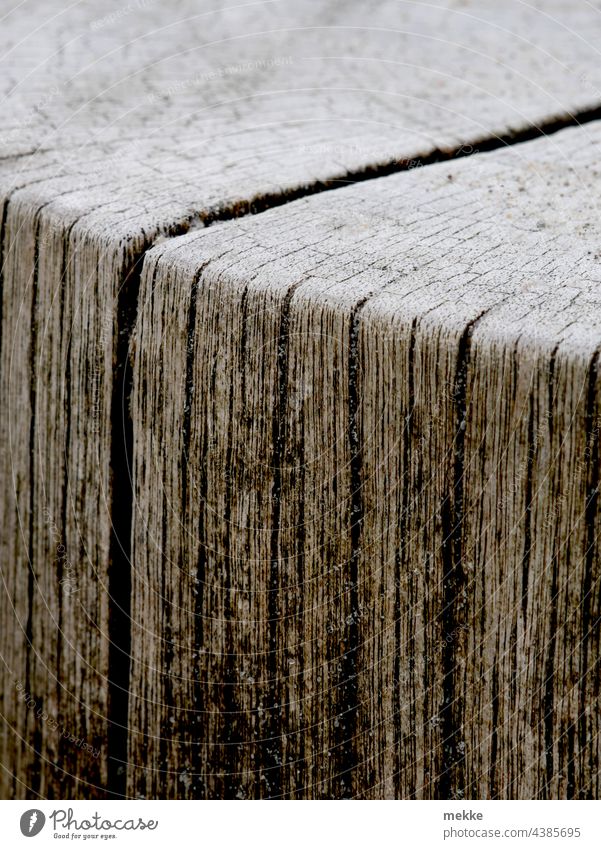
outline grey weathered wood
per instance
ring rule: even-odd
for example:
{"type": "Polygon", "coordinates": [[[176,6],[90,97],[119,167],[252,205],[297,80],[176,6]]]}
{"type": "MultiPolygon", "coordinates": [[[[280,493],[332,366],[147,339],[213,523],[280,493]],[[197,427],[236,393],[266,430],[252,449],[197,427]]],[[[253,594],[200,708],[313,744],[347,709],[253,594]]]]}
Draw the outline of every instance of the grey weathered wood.
{"type": "MultiPolygon", "coordinates": [[[[128,503],[127,470],[123,457],[121,382],[136,304],[137,275],[146,250],[160,237],[180,233],[217,215],[233,215],[375,169],[429,156],[437,148],[462,155],[487,140],[598,106],[601,83],[597,52],[600,18],[591,6],[548,0],[537,10],[518,2],[487,8],[471,3],[451,3],[442,8],[417,4],[270,3],[213,12],[182,2],[175,11],[155,3],[65,6],[31,1],[5,15],[2,32],[3,125],[0,134],[2,309],[2,467],[3,530],[0,550],[4,591],[2,595],[2,795],[89,796],[124,790],[114,757],[123,750],[124,738],[106,738],[126,716],[123,703],[109,704],[109,678],[124,682],[110,657],[111,636],[121,644],[118,610],[129,577],[110,524],[125,517],[118,496],[128,503]],[[60,739],[55,724],[82,743],[60,739]],[[119,586],[118,599],[110,599],[110,581],[119,586]]],[[[344,219],[357,241],[365,222],[344,219]]],[[[120,525],[118,541],[128,548],[128,529],[120,525]]],[[[278,389],[267,371],[264,391],[278,389]]],[[[339,519],[328,519],[328,533],[336,533],[339,519]]]]}
{"type": "Polygon", "coordinates": [[[174,239],[147,254],[136,335],[133,416],[136,428],[132,678],[129,791],[144,796],[538,798],[599,797],[599,402],[598,359],[601,341],[599,228],[594,210],[601,191],[597,168],[601,131],[597,125],[497,152],[371,182],[174,239]]]}

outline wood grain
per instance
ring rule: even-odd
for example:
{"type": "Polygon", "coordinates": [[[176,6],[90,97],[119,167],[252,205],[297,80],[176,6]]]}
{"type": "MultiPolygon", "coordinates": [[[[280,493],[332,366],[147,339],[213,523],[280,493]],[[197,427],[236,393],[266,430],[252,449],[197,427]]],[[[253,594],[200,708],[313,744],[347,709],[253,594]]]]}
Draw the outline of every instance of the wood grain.
{"type": "MultiPolygon", "coordinates": [[[[453,566],[452,586],[463,580],[457,564],[466,542],[442,557],[420,523],[438,501],[450,504],[446,530],[460,510],[446,480],[430,481],[425,470],[440,463],[453,430],[454,406],[445,411],[423,459],[413,456],[406,416],[420,439],[430,440],[428,423],[411,410],[422,388],[400,377],[437,354],[412,336],[391,339],[375,363],[363,327],[392,266],[455,269],[454,308],[472,289],[471,273],[464,269],[462,226],[494,232],[498,207],[489,207],[473,153],[598,117],[601,83],[596,47],[601,20],[590,4],[551,0],[527,6],[516,0],[496,7],[454,0],[438,7],[412,3],[264,3],[231,9],[218,2],[209,12],[186,0],[174,11],[158,4],[27,2],[6,15],[0,39],[4,117],[0,140],[1,387],[2,592],[0,794],[5,797],[90,797],[110,794],[267,795],[433,795],[447,792],[439,776],[459,759],[459,737],[443,744],[436,710],[450,692],[454,707],[439,721],[456,728],[466,708],[450,670],[453,654],[431,651],[441,640],[437,597],[429,589],[453,566]],[[152,245],[214,221],[259,212],[298,197],[400,170],[417,210],[431,189],[424,164],[464,157],[474,190],[422,215],[433,219],[427,242],[404,207],[394,213],[378,189],[373,204],[327,200],[322,224],[291,224],[297,212],[271,211],[251,247],[257,281],[243,263],[237,273],[250,293],[241,302],[225,270],[212,299],[203,300],[207,282],[239,230],[223,228],[206,256],[163,247],[154,308],[147,290],[157,254],[146,255],[152,245]],[[141,309],[155,309],[156,328],[143,317],[136,332],[137,418],[130,416],[132,332],[141,309]],[[392,630],[396,647],[409,643],[416,661],[410,672],[388,655],[392,630]],[[378,443],[363,432],[382,415],[383,386],[392,392],[378,443]],[[408,562],[428,562],[428,577],[394,578],[408,562]],[[134,638],[134,692],[128,729],[130,640],[134,638]],[[416,622],[394,612],[427,598],[416,622]],[[363,697],[369,677],[380,688],[377,702],[363,697]],[[181,286],[167,293],[164,263],[181,286]],[[361,386],[368,367],[374,379],[373,397],[361,386]],[[269,270],[281,248],[286,274],[269,270]],[[199,532],[213,559],[199,560],[199,532]],[[395,500],[380,509],[382,491],[398,492],[395,500]],[[414,699],[399,702],[401,677],[414,699]],[[177,532],[165,521],[180,509],[177,532]],[[282,651],[292,671],[282,678],[282,651]],[[366,551],[377,566],[365,574],[366,551]],[[415,496],[422,512],[406,511],[415,496]],[[155,699],[175,707],[157,711],[155,699]]],[[[554,743],[552,764],[579,759],[581,775],[592,775],[595,685],[589,676],[562,705],[567,741],[554,743]]],[[[476,239],[482,275],[505,268],[546,270],[537,231],[533,243],[508,238],[495,253],[476,239]]],[[[550,202],[550,194],[507,168],[505,211],[527,227],[550,202]]],[[[546,162],[557,190],[594,132],[581,127],[571,144],[546,162]]],[[[561,202],[585,226],[596,179],[594,158],[585,152],[587,179],[561,202]]],[[[561,659],[559,637],[543,661],[550,672],[563,666],[579,681],[596,650],[561,659]]],[[[569,640],[592,629],[596,611],[592,588],[570,625],[569,640]]],[[[497,725],[529,707],[492,691],[497,725]]],[[[578,269],[584,259],[567,221],[554,235],[578,269]]],[[[596,561],[581,533],[583,586],[594,588],[596,561]]],[[[535,771],[552,793],[566,790],[545,758],[535,771]]],[[[449,617],[454,646],[469,647],[461,618],[449,617]]],[[[525,686],[540,682],[542,660],[533,655],[525,686]]],[[[580,469],[579,490],[594,494],[596,477],[580,469]]],[[[563,572],[537,602],[552,605],[563,572]]],[[[562,523],[575,522],[577,504],[563,504],[562,523]]],[[[418,287],[407,321],[423,313],[418,287]]],[[[468,307],[458,320],[460,336],[474,316],[468,307]]],[[[469,787],[462,765],[452,786],[469,787]]],[[[580,423],[596,421],[591,399],[580,423]]],[[[538,548],[523,568],[534,577],[538,548]]],[[[594,525],[594,496],[582,527],[594,525]]],[[[540,521],[529,506],[530,538],[540,521]]],[[[598,457],[593,424],[588,456],[598,457]]]]}
{"type": "Polygon", "coordinates": [[[590,127],[496,153],[371,182],[175,239],[147,254],[142,280],[134,373],[135,512],[133,598],[129,793],[146,797],[425,798],[597,798],[599,790],[599,666],[598,441],[599,259],[593,210],[601,191],[596,165],[600,130],[590,127]]]}

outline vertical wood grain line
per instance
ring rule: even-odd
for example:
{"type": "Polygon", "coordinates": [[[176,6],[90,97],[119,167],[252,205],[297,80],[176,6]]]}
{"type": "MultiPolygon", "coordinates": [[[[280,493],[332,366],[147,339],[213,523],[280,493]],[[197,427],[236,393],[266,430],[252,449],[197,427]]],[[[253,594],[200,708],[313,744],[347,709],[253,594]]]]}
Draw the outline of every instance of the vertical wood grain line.
{"type": "Polygon", "coordinates": [[[370,296],[366,296],[354,306],[349,320],[348,393],[348,435],[350,454],[350,531],[351,551],[344,591],[349,600],[349,619],[345,628],[344,652],[340,660],[340,673],[336,698],[338,723],[336,737],[336,781],[339,788],[337,798],[351,798],[354,794],[354,773],[359,759],[358,696],[358,677],[357,662],[359,631],[358,616],[359,611],[358,570],[363,521],[362,472],[363,462],[360,429],[360,406],[358,372],[359,368],[359,345],[360,313],[370,296]]]}
{"type": "MultiPolygon", "coordinates": [[[[25,676],[26,692],[39,700],[39,694],[32,692],[32,681],[31,670],[33,647],[33,616],[35,585],[34,524],[35,499],[34,495],[35,477],[35,433],[36,427],[37,375],[36,371],[38,304],[39,249],[40,220],[41,209],[39,209],[35,220],[32,286],[30,354],[30,403],[31,417],[29,425],[29,518],[28,541],[28,615],[26,627],[26,667],[25,676]]],[[[41,765],[40,761],[42,740],[40,726],[36,724],[33,736],[33,758],[30,778],[28,782],[30,790],[37,795],[40,789],[41,775],[41,765]]]]}
{"type": "MultiPolygon", "coordinates": [[[[585,508],[586,547],[585,554],[585,570],[583,582],[581,655],[579,707],[579,729],[578,729],[580,756],[584,759],[584,753],[589,749],[589,775],[594,775],[593,742],[588,740],[586,713],[588,675],[595,676],[595,695],[599,695],[598,683],[601,661],[598,656],[593,659],[593,668],[589,671],[589,646],[598,645],[601,620],[598,615],[591,614],[592,600],[595,582],[593,578],[594,567],[597,560],[598,543],[595,531],[597,522],[600,478],[599,473],[600,452],[599,447],[599,431],[600,423],[595,414],[597,407],[596,400],[599,360],[601,352],[598,348],[592,356],[589,368],[586,414],[587,450],[589,454],[589,476],[585,508]]],[[[578,798],[589,799],[593,798],[592,787],[580,787],[578,798]]],[[[582,763],[581,774],[586,772],[582,763]]],[[[600,580],[597,575],[596,584],[600,580]]]]}

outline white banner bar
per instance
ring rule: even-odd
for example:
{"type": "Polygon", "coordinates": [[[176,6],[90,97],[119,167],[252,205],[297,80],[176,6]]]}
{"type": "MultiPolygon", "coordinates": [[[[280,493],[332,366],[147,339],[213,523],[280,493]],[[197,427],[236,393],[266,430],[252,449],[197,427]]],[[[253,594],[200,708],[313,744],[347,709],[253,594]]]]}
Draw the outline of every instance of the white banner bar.
{"type": "Polygon", "coordinates": [[[601,801],[499,802],[378,801],[374,802],[289,802],[203,801],[193,802],[163,801],[17,802],[1,801],[0,806],[0,846],[5,847],[63,845],[161,846],[170,849],[180,842],[183,846],[256,849],[318,849],[322,847],[349,849],[394,849],[402,847],[506,847],[513,849],[544,847],[590,849],[601,847],[601,801]]]}

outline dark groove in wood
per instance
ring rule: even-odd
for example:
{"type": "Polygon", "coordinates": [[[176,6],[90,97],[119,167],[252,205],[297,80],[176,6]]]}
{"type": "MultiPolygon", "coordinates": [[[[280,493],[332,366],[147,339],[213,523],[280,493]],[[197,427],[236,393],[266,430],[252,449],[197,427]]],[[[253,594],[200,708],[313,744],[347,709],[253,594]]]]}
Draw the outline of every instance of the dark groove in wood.
{"type": "Polygon", "coordinates": [[[344,635],[344,649],[340,662],[339,684],[336,697],[337,705],[336,711],[338,722],[336,733],[334,777],[339,790],[335,798],[351,798],[354,794],[354,775],[358,762],[358,709],[359,705],[357,657],[359,645],[359,632],[358,623],[359,613],[358,570],[361,551],[360,547],[363,523],[362,472],[363,464],[359,412],[359,335],[361,311],[369,299],[369,295],[356,304],[350,316],[348,370],[348,434],[350,457],[350,531],[351,553],[348,565],[348,575],[344,587],[344,593],[349,599],[350,616],[344,635]]]}
{"type": "Polygon", "coordinates": [[[132,371],[129,362],[131,336],[137,316],[139,284],[145,252],[143,250],[134,260],[118,292],[117,309],[117,336],[111,400],[111,532],[108,582],[109,586],[109,624],[108,741],[108,791],[118,797],[126,796],[128,749],[128,721],[131,636],[131,539],[133,504],[132,471],[133,447],[133,426],[130,408],[132,385],[132,371]]]}
{"type": "MultiPolygon", "coordinates": [[[[546,648],[545,672],[543,704],[543,716],[545,751],[546,782],[542,790],[542,798],[549,799],[551,786],[554,774],[554,721],[555,702],[554,681],[556,673],[555,666],[555,652],[557,643],[558,607],[559,558],[555,535],[553,541],[553,550],[551,566],[551,592],[549,618],[549,624],[550,638],[546,648]]],[[[555,360],[558,349],[557,344],[550,355],[548,378],[548,407],[549,413],[548,420],[550,437],[552,442],[554,427],[553,415],[555,395],[555,360]]]]}
{"type": "MultiPolygon", "coordinates": [[[[185,395],[182,428],[182,453],[181,457],[182,477],[182,502],[187,516],[187,494],[191,417],[191,413],[194,391],[194,348],[196,325],[197,303],[198,285],[204,266],[195,276],[192,283],[187,328],[186,372],[185,377],[185,395]]],[[[158,271],[158,265],[154,268],[153,285],[158,271]]]]}
{"type": "MultiPolygon", "coordinates": [[[[164,601],[161,605],[161,618],[160,643],[162,666],[165,678],[163,698],[166,704],[173,704],[173,686],[169,672],[172,668],[174,658],[172,620],[172,606],[164,601]]],[[[163,714],[160,731],[159,752],[159,771],[167,775],[170,767],[169,758],[169,742],[176,729],[169,722],[169,717],[163,714]]],[[[167,550],[167,516],[163,510],[161,528],[161,544],[163,553],[167,550]]],[[[166,571],[164,568],[161,572],[161,599],[166,600],[168,591],[166,571]]]]}
{"type": "MultiPolygon", "coordinates": [[[[443,634],[455,634],[467,624],[463,621],[465,609],[464,595],[467,589],[467,578],[462,561],[463,555],[462,544],[465,435],[467,420],[467,382],[471,351],[471,339],[475,326],[488,310],[485,310],[467,324],[459,340],[456,362],[455,381],[453,389],[453,402],[455,410],[455,425],[453,479],[450,491],[441,503],[441,517],[443,533],[442,553],[443,571],[443,607],[441,618],[443,634]]],[[[459,691],[456,670],[457,638],[443,642],[443,702],[440,713],[442,737],[442,768],[438,780],[437,799],[465,798],[465,744],[460,749],[464,700],[459,691]]]]}
{"type": "Polygon", "coordinates": [[[418,155],[411,158],[395,159],[349,171],[340,177],[316,181],[293,190],[283,190],[254,197],[251,201],[241,201],[188,218],[190,225],[199,220],[204,226],[249,215],[256,215],[302,198],[343,188],[349,185],[412,170],[417,168],[469,157],[524,143],[541,137],[553,135],[564,129],[601,120],[601,106],[576,112],[564,114],[519,130],[491,136],[484,136],[469,143],[446,148],[434,148],[430,153],[418,155]]]}
{"type": "Polygon", "coordinates": [[[192,751],[193,774],[192,781],[194,798],[204,798],[206,793],[204,775],[206,764],[203,758],[202,735],[202,725],[204,721],[205,699],[202,683],[203,673],[200,662],[201,648],[204,644],[205,634],[203,615],[204,595],[206,583],[206,551],[204,542],[205,536],[205,508],[208,492],[206,469],[208,448],[207,443],[206,410],[205,411],[205,424],[200,451],[198,495],[200,507],[198,523],[198,533],[199,545],[196,566],[196,592],[194,610],[194,643],[196,650],[195,666],[194,699],[196,733],[197,741],[192,751]]]}
{"type": "MultiPolygon", "coordinates": [[[[71,392],[71,345],[72,333],[69,327],[69,336],[67,344],[65,368],[65,379],[64,384],[65,390],[64,411],[65,419],[64,466],[63,487],[60,520],[61,524],[63,545],[67,548],[67,515],[69,480],[69,448],[71,440],[71,409],[72,405],[71,392]]],[[[57,705],[62,705],[62,654],[63,632],[63,597],[61,580],[63,576],[63,557],[57,558],[59,587],[58,600],[57,669],[57,705]]],[[[64,324],[66,290],[67,286],[67,263],[69,240],[74,224],[66,230],[63,236],[63,251],[61,271],[60,318],[59,326],[63,335],[66,331],[64,324]]],[[[64,763],[67,742],[61,734],[58,744],[59,763],[64,763]]],[[[60,786],[64,786],[64,774],[58,778],[60,786]]]]}
{"type": "MultiPolygon", "coordinates": [[[[304,417],[300,417],[299,452],[299,482],[296,490],[298,494],[296,543],[297,551],[296,560],[297,600],[298,608],[296,612],[296,619],[302,623],[305,619],[304,606],[304,594],[303,589],[306,577],[305,564],[305,545],[306,541],[305,518],[305,495],[306,467],[305,436],[304,417]]],[[[296,733],[298,754],[296,764],[297,771],[301,774],[297,777],[297,787],[306,787],[306,762],[304,740],[304,734],[301,730],[296,733]]],[[[304,680],[305,671],[304,653],[300,650],[296,656],[296,687],[301,687],[304,680]]],[[[304,630],[301,624],[298,630],[302,634],[304,630]]]]}
{"type": "MultiPolygon", "coordinates": [[[[593,670],[589,670],[589,645],[598,645],[601,618],[592,619],[591,610],[593,587],[593,573],[597,546],[596,527],[598,512],[600,477],[599,422],[595,417],[597,384],[601,351],[597,349],[592,356],[589,368],[586,408],[587,457],[589,461],[589,474],[585,507],[586,546],[582,606],[582,649],[580,675],[578,742],[581,754],[593,748],[588,740],[586,717],[586,687],[589,674],[594,674],[593,670]]],[[[580,789],[579,799],[592,799],[592,787],[580,789]]],[[[592,661],[598,682],[601,659],[597,657],[592,661]]],[[[594,766],[591,758],[589,766],[592,775],[594,766]]]]}
{"type": "Polygon", "coordinates": [[[492,726],[491,743],[491,767],[489,779],[490,799],[498,799],[498,791],[496,777],[496,762],[498,746],[499,701],[498,672],[498,666],[497,657],[495,657],[492,675],[492,715],[491,722],[492,726]]]}
{"type": "MultiPolygon", "coordinates": [[[[41,208],[37,213],[35,221],[34,244],[34,255],[32,283],[31,328],[30,347],[30,401],[31,417],[29,425],[29,518],[28,541],[28,615],[26,627],[26,659],[25,688],[27,693],[32,694],[34,698],[39,698],[38,694],[33,692],[31,676],[31,657],[33,649],[33,614],[35,587],[35,561],[33,549],[34,536],[35,480],[35,432],[36,426],[37,376],[36,372],[38,288],[39,260],[39,240],[41,208]]],[[[32,792],[38,794],[40,790],[41,772],[40,756],[41,748],[40,727],[36,726],[33,743],[33,762],[31,774],[28,783],[32,792]]]]}
{"type": "MultiPolygon", "coordinates": [[[[204,702],[204,693],[202,685],[203,671],[200,664],[201,650],[204,640],[203,606],[206,575],[206,560],[203,542],[204,534],[204,510],[207,494],[205,466],[206,462],[206,426],[203,430],[199,476],[198,496],[200,507],[199,528],[198,532],[199,550],[195,573],[194,622],[194,644],[195,648],[193,674],[194,719],[193,724],[194,729],[191,753],[192,771],[192,794],[194,798],[202,798],[205,790],[203,777],[205,766],[202,756],[202,729],[204,702]]],[[[205,267],[203,265],[193,279],[190,296],[187,331],[186,369],[182,458],[182,503],[184,507],[184,528],[188,528],[188,497],[187,490],[192,406],[195,392],[194,373],[194,349],[197,314],[197,303],[199,283],[205,267]]]]}
{"type": "MultiPolygon", "coordinates": [[[[441,618],[443,634],[455,634],[459,621],[458,611],[460,597],[465,585],[466,579],[461,560],[461,536],[464,448],[465,432],[461,424],[465,422],[466,382],[470,348],[471,325],[467,326],[461,337],[458,349],[455,384],[453,392],[455,412],[454,469],[452,487],[441,506],[441,516],[443,532],[442,554],[443,566],[443,609],[441,618]]],[[[445,640],[443,650],[443,705],[440,713],[442,733],[442,772],[439,778],[438,797],[444,799],[460,798],[464,788],[463,756],[459,752],[458,745],[457,698],[455,675],[455,640],[445,640]]]]}
{"type": "MultiPolygon", "coordinates": [[[[403,479],[401,490],[399,544],[395,558],[395,644],[393,710],[394,716],[400,716],[401,710],[400,694],[401,678],[401,589],[403,578],[401,571],[407,564],[407,543],[410,509],[411,460],[413,448],[413,422],[415,407],[415,356],[416,332],[418,321],[417,317],[412,320],[410,332],[407,373],[407,393],[408,403],[403,434],[403,479]]],[[[402,794],[401,777],[403,773],[402,761],[403,757],[401,748],[406,741],[402,741],[398,721],[394,726],[394,741],[396,753],[395,780],[395,795],[399,798],[402,794]]],[[[415,635],[412,631],[408,653],[411,671],[413,679],[415,664],[415,635]]],[[[413,611],[414,597],[414,575],[409,576],[410,588],[410,610],[413,611]]],[[[416,789],[413,785],[408,798],[416,798],[416,789]]],[[[415,736],[417,732],[414,720],[412,724],[415,736]]],[[[411,712],[413,718],[415,709],[412,703],[411,712]]]]}
{"type": "Polygon", "coordinates": [[[280,520],[281,513],[282,477],[282,466],[285,456],[287,432],[286,422],[288,401],[288,372],[290,308],[292,299],[299,284],[294,284],[288,290],[282,303],[278,336],[277,365],[277,388],[276,409],[273,417],[272,432],[273,453],[271,463],[273,471],[271,530],[270,567],[268,595],[269,645],[270,650],[267,665],[271,694],[271,702],[268,708],[269,723],[269,735],[271,748],[266,759],[266,767],[269,771],[270,795],[276,797],[281,794],[282,781],[281,768],[282,759],[281,732],[275,712],[279,710],[280,699],[278,689],[279,672],[277,652],[278,648],[277,641],[278,620],[280,520]]]}
{"type": "Polygon", "coordinates": [[[522,613],[525,623],[527,616],[528,590],[532,543],[532,501],[534,456],[535,452],[534,437],[534,400],[531,394],[529,400],[529,410],[527,430],[527,450],[526,479],[524,533],[524,549],[522,559],[522,590],[521,603],[522,613]]]}
{"type": "MultiPolygon", "coordinates": [[[[3,325],[4,291],[4,264],[5,260],[4,253],[4,247],[8,209],[10,201],[10,195],[4,199],[2,210],[2,214],[0,222],[0,352],[2,351],[3,325]]],[[[3,365],[3,360],[0,364],[0,369],[3,365]]]]}
{"type": "MultiPolygon", "coordinates": [[[[235,617],[232,594],[236,594],[237,590],[232,581],[231,528],[233,429],[234,415],[234,390],[235,372],[231,369],[229,381],[228,422],[227,445],[224,470],[225,476],[225,490],[223,524],[224,530],[223,562],[224,576],[224,625],[226,633],[226,643],[223,692],[224,723],[219,743],[222,754],[220,760],[223,776],[223,787],[221,793],[222,799],[236,799],[237,766],[240,749],[245,743],[244,736],[241,732],[244,720],[237,697],[238,681],[236,670],[236,647],[235,631],[232,626],[235,617]]],[[[241,298],[247,297],[245,288],[241,298]]]]}

